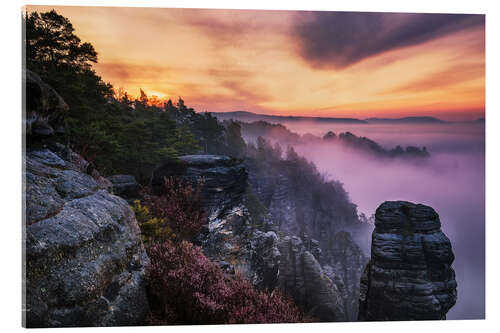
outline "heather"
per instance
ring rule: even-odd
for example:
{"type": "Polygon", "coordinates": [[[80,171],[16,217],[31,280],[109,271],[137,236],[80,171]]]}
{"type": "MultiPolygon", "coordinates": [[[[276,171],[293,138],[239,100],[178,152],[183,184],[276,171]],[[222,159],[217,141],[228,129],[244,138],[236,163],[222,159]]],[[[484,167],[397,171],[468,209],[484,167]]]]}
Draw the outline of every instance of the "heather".
{"type": "Polygon", "coordinates": [[[202,208],[200,191],[203,184],[201,180],[195,185],[176,181],[172,178],[165,178],[164,188],[160,197],[149,193],[144,195],[143,203],[136,201],[133,206],[151,262],[146,274],[151,310],[148,323],[155,325],[168,324],[212,324],[235,323],[268,323],[297,322],[302,320],[301,313],[292,301],[282,295],[277,291],[258,290],[248,281],[237,274],[226,275],[220,267],[205,256],[200,248],[188,241],[196,238],[207,218],[202,208]]]}
{"type": "Polygon", "coordinates": [[[204,256],[200,248],[186,241],[175,243],[171,241],[160,243],[155,243],[147,249],[152,262],[147,271],[147,275],[152,311],[149,317],[149,322],[154,325],[173,324],[220,324],[243,323],[273,323],[300,322],[303,318],[297,307],[287,298],[283,296],[277,290],[270,292],[257,290],[247,281],[237,275],[231,276],[225,275],[221,268],[204,256]]]}
{"type": "Polygon", "coordinates": [[[146,187],[144,190],[142,204],[139,200],[135,201],[133,206],[141,231],[144,242],[159,241],[164,241],[169,239],[184,240],[192,240],[200,231],[206,220],[206,215],[202,208],[200,192],[203,184],[201,179],[195,186],[189,183],[176,182],[172,177],[164,179],[164,186],[161,196],[154,195],[146,187]]]}

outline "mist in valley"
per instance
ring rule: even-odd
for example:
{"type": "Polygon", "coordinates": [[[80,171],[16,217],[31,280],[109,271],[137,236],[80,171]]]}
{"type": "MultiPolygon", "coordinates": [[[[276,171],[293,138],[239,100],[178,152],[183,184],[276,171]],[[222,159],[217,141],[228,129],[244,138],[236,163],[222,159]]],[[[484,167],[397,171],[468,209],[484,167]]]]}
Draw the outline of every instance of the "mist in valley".
{"type": "Polygon", "coordinates": [[[447,315],[447,319],[465,319],[484,318],[485,272],[484,246],[485,240],[485,148],[484,123],[405,124],[322,124],[293,122],[283,124],[293,132],[303,135],[308,133],[320,138],[330,130],[337,134],[348,131],[358,136],[365,136],[389,150],[399,145],[404,148],[408,146],[425,147],[430,154],[428,158],[380,158],[366,152],[346,147],[340,143],[323,140],[312,140],[294,144],[294,148],[298,153],[314,163],[327,178],[342,182],[351,199],[358,207],[358,213],[363,213],[367,216],[372,215],[380,204],[389,200],[404,200],[428,205],[434,208],[440,216],[443,230],[451,240],[456,259],[453,265],[456,271],[458,286],[458,302],[447,315]]]}

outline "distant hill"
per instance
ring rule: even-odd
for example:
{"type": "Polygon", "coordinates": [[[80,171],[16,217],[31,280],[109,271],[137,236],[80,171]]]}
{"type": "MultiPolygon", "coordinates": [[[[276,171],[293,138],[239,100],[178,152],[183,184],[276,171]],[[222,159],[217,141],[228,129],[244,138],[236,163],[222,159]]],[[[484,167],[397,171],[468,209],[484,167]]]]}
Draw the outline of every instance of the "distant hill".
{"type": "Polygon", "coordinates": [[[429,156],[429,153],[425,147],[419,148],[420,147],[410,146],[404,148],[399,145],[392,149],[386,149],[373,140],[361,136],[357,136],[350,132],[341,132],[337,134],[331,131],[327,132],[323,137],[316,136],[311,134],[300,135],[290,130],[283,124],[273,124],[262,120],[254,122],[244,122],[237,120],[241,127],[241,133],[245,141],[254,143],[258,142],[259,138],[263,138],[272,142],[276,142],[283,146],[291,146],[314,143],[319,144],[342,144],[343,146],[374,155],[378,157],[419,158],[425,158],[429,156]]]}
{"type": "Polygon", "coordinates": [[[399,118],[378,118],[374,117],[363,120],[354,118],[321,117],[295,116],[285,116],[261,114],[245,111],[233,111],[231,112],[212,112],[212,114],[221,120],[227,120],[231,119],[246,122],[264,121],[276,123],[300,121],[304,121],[322,123],[341,123],[358,124],[389,123],[400,124],[404,123],[409,124],[436,123],[446,123],[445,121],[431,116],[414,116],[399,118]]]}
{"type": "Polygon", "coordinates": [[[286,121],[286,122],[303,121],[315,122],[324,123],[340,123],[363,124],[367,123],[366,121],[358,119],[352,118],[344,118],[322,117],[289,116],[268,115],[262,114],[258,114],[250,112],[244,111],[234,111],[232,112],[212,112],[212,115],[216,116],[219,120],[227,120],[231,119],[236,120],[247,122],[261,121],[265,121],[279,123],[286,121]]]}
{"type": "Polygon", "coordinates": [[[365,119],[366,122],[371,123],[407,123],[411,124],[420,123],[444,123],[446,122],[442,120],[434,117],[426,116],[412,116],[414,117],[392,118],[371,118],[365,119]]]}

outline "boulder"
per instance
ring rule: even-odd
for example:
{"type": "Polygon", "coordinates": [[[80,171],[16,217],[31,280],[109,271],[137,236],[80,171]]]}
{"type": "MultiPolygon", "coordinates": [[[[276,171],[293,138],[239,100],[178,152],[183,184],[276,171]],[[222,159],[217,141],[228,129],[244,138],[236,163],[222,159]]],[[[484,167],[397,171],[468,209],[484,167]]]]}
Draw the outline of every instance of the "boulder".
{"type": "Polygon", "coordinates": [[[438,214],[429,206],[402,201],[383,202],[378,208],[375,217],[375,229],[372,236],[371,258],[361,278],[359,320],[371,321],[380,320],[437,320],[446,318],[446,314],[455,303],[457,296],[457,284],[452,264],[454,257],[450,241],[441,230],[441,224],[438,214]]]}
{"type": "Polygon", "coordinates": [[[112,183],[113,193],[124,198],[137,198],[139,195],[139,186],[134,176],[132,175],[113,175],[106,178],[112,183]]]}
{"type": "Polygon", "coordinates": [[[246,187],[248,174],[241,160],[225,156],[213,155],[187,155],[181,157],[177,160],[166,161],[153,171],[151,182],[152,189],[156,195],[162,193],[165,178],[172,177],[188,182],[195,185],[199,180],[203,180],[202,195],[202,200],[205,210],[210,214],[217,214],[238,205],[241,201],[246,187]]]}
{"type": "Polygon", "coordinates": [[[149,309],[145,286],[145,267],[149,261],[140,238],[140,232],[133,212],[126,201],[108,192],[108,185],[89,164],[77,155],[60,147],[54,151],[47,149],[27,152],[25,160],[26,167],[25,176],[26,210],[24,231],[25,261],[24,307],[25,311],[24,324],[28,327],[108,326],[143,324],[149,309]]]}
{"type": "Polygon", "coordinates": [[[63,119],[69,108],[60,95],[50,86],[41,80],[37,74],[29,70],[25,70],[26,104],[25,129],[28,137],[43,138],[59,133],[64,133],[63,119]]]}

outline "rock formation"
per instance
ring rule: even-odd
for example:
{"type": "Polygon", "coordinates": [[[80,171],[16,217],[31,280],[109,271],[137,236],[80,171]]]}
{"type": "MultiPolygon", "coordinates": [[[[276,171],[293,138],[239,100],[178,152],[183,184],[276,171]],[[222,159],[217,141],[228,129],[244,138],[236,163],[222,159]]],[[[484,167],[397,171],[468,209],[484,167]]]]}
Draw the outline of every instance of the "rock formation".
{"type": "Polygon", "coordinates": [[[26,107],[25,128],[27,136],[44,137],[50,136],[54,134],[64,132],[63,121],[65,113],[68,111],[69,107],[58,93],[51,87],[42,81],[38,75],[30,70],[25,70],[26,98],[26,107]]]}
{"type": "Polygon", "coordinates": [[[57,93],[34,73],[26,70],[27,99],[26,132],[30,137],[24,159],[25,212],[23,230],[23,310],[23,324],[28,327],[109,326],[143,324],[149,309],[145,285],[145,267],[149,261],[140,238],[140,231],[133,212],[126,201],[112,194],[112,184],[98,173],[92,164],[61,144],[49,143],[47,139],[59,131],[67,105],[57,93]]]}
{"type": "Polygon", "coordinates": [[[148,307],[144,278],[144,266],[149,262],[140,238],[140,232],[133,212],[126,201],[109,193],[101,183],[78,166],[86,164],[79,161],[74,163],[63,158],[49,149],[28,152],[26,156],[26,227],[25,231],[26,279],[26,326],[31,327],[136,325],[143,323],[148,307]]]}
{"type": "MultiPolygon", "coordinates": [[[[195,184],[200,177],[205,180],[202,192],[206,208],[209,212],[207,227],[198,240],[205,254],[220,265],[228,273],[238,272],[259,288],[271,290],[278,287],[291,296],[300,307],[311,316],[322,321],[342,321],[353,320],[357,318],[360,276],[367,260],[350,236],[349,232],[342,232],[337,236],[328,238],[332,243],[328,245],[307,236],[304,232],[296,213],[297,209],[292,192],[289,178],[284,174],[273,180],[269,179],[274,185],[262,187],[262,195],[270,194],[270,208],[263,225],[257,225],[245,204],[248,191],[246,166],[238,160],[223,156],[207,155],[181,156],[178,161],[166,162],[154,171],[151,182],[156,192],[160,194],[163,177],[174,177],[195,184]]],[[[326,216],[320,218],[318,213],[318,225],[329,223],[326,216]]],[[[308,210],[309,217],[314,215],[308,210]]],[[[312,223],[307,219],[304,223],[312,223]]]]}
{"type": "Polygon", "coordinates": [[[161,193],[165,177],[173,177],[187,181],[196,184],[200,178],[203,182],[202,195],[204,208],[211,214],[218,214],[228,209],[237,205],[240,201],[245,190],[248,174],[241,160],[219,155],[187,155],[181,157],[177,160],[167,161],[154,170],[152,175],[151,184],[154,192],[161,193]]]}
{"type": "Polygon", "coordinates": [[[321,321],[346,321],[347,319],[341,294],[337,287],[331,280],[323,270],[316,258],[320,250],[317,242],[311,241],[306,244],[298,236],[286,236],[280,242],[279,247],[281,254],[279,282],[280,289],[292,296],[296,303],[307,309],[308,313],[315,318],[321,321]],[[312,254],[316,252],[316,256],[312,254]]]}
{"type": "MultiPolygon", "coordinates": [[[[332,198],[336,189],[329,187],[323,192],[318,192],[320,185],[313,183],[297,185],[297,174],[293,164],[282,161],[278,168],[272,166],[262,167],[259,161],[248,159],[244,161],[249,173],[249,184],[251,189],[268,210],[267,228],[280,235],[281,240],[285,236],[295,237],[308,247],[312,243],[317,251],[310,251],[321,267],[322,271],[335,285],[335,293],[339,293],[342,304],[342,315],[337,315],[335,320],[356,321],[358,316],[359,286],[360,278],[368,259],[358,244],[365,240],[372,231],[372,225],[359,222],[355,209],[348,204],[332,198]]],[[[298,297],[296,301],[300,304],[302,298],[298,297]]],[[[283,271],[280,267],[280,279],[283,271]]],[[[296,274],[302,274],[299,269],[296,274]]],[[[305,276],[298,276],[302,280],[305,276]]]]}
{"type": "Polygon", "coordinates": [[[130,175],[113,175],[106,178],[112,183],[113,194],[120,196],[127,199],[133,199],[139,197],[139,186],[134,176],[130,175]]]}
{"type": "Polygon", "coordinates": [[[361,281],[359,320],[371,321],[380,320],[428,320],[445,319],[446,314],[456,301],[457,295],[455,273],[451,266],[454,259],[450,241],[442,231],[439,216],[432,208],[424,205],[401,201],[385,202],[376,210],[375,228],[372,238],[371,260],[365,269],[361,281]]]}
{"type": "Polygon", "coordinates": [[[319,260],[326,274],[336,285],[341,295],[346,316],[346,320],[351,321],[356,321],[358,317],[360,284],[354,281],[360,281],[364,268],[368,260],[360,248],[353,239],[350,232],[344,231],[340,231],[332,237],[331,246],[325,248],[319,260]]]}

